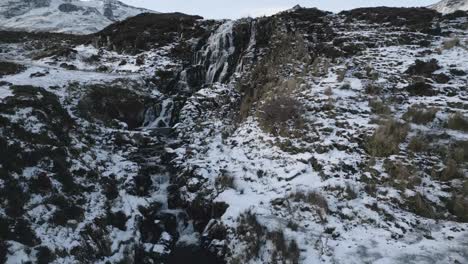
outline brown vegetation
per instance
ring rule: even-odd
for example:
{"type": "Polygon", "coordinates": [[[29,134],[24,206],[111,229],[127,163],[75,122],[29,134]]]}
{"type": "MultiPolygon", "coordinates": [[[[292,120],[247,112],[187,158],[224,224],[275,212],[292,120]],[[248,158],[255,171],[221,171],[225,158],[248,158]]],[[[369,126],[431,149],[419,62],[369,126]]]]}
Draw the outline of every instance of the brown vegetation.
{"type": "Polygon", "coordinates": [[[387,120],[380,125],[372,136],[368,138],[367,142],[365,143],[365,147],[368,153],[373,156],[384,157],[396,154],[400,151],[399,144],[404,141],[408,133],[409,128],[407,124],[401,123],[395,120],[387,120]]]}

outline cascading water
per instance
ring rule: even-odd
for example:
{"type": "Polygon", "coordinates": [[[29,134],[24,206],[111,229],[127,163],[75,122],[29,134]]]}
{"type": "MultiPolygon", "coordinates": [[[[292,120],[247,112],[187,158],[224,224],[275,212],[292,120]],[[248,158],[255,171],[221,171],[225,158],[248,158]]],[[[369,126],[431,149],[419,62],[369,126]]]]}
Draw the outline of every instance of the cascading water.
{"type": "Polygon", "coordinates": [[[228,72],[229,66],[229,58],[235,51],[233,29],[235,21],[226,21],[211,35],[207,41],[207,43],[202,50],[195,55],[196,64],[205,66],[206,68],[205,84],[210,84],[223,81],[228,72]]]}
{"type": "Polygon", "coordinates": [[[160,109],[151,108],[147,110],[146,115],[145,113],[144,127],[147,129],[163,128],[167,128],[171,126],[171,122],[173,105],[174,104],[173,99],[169,98],[164,100],[161,103],[160,109]]]}
{"type": "Polygon", "coordinates": [[[250,25],[250,37],[248,46],[244,53],[241,57],[241,59],[236,68],[235,72],[238,73],[247,70],[248,66],[246,68],[246,65],[253,64],[252,62],[255,56],[254,51],[255,48],[257,44],[256,37],[257,39],[257,25],[256,21],[252,19],[252,20],[249,21],[250,25]]]}

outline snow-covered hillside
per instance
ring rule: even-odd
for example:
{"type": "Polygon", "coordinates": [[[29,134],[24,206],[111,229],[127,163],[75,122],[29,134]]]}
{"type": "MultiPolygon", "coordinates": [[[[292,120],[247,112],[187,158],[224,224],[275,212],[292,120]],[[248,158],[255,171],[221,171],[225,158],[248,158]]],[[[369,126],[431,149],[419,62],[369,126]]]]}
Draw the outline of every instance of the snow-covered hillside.
{"type": "Polygon", "coordinates": [[[443,0],[429,7],[441,13],[446,14],[452,13],[458,10],[467,11],[468,11],[468,0],[443,0]]]}
{"type": "Polygon", "coordinates": [[[270,17],[217,21],[181,14],[142,14],[111,25],[104,30],[92,35],[70,35],[43,33],[0,32],[0,263],[46,263],[255,264],[468,263],[468,45],[468,12],[443,15],[428,8],[362,8],[335,14],[315,9],[297,7],[270,17]]]}
{"type": "Polygon", "coordinates": [[[87,34],[96,32],[113,23],[141,13],[150,12],[155,12],[148,10],[129,6],[117,0],[93,0],[89,1],[73,0],[32,0],[28,1],[20,0],[0,0],[0,29],[31,31],[38,31],[62,33],[83,34],[87,34]]]}

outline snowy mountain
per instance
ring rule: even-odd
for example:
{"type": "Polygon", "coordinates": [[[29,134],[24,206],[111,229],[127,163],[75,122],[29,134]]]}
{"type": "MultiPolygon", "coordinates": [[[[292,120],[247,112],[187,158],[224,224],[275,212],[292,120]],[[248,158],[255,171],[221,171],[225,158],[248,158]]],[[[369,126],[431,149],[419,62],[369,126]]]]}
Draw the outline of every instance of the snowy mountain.
{"type": "Polygon", "coordinates": [[[120,21],[132,16],[147,12],[155,12],[148,10],[129,6],[117,0],[93,0],[89,1],[73,0],[0,0],[0,17],[1,23],[0,28],[11,30],[37,31],[63,33],[82,34],[87,34],[96,32],[117,21],[120,21]]]}
{"type": "Polygon", "coordinates": [[[445,14],[452,13],[459,10],[464,11],[468,11],[468,0],[443,0],[433,5],[429,6],[429,8],[436,10],[441,13],[445,14]]]}
{"type": "Polygon", "coordinates": [[[447,16],[426,8],[378,8],[357,9],[335,14],[311,8],[297,8],[268,17],[233,20],[207,20],[179,13],[161,14],[141,14],[113,24],[92,35],[73,35],[0,31],[0,263],[54,263],[245,264],[468,263],[468,29],[468,13],[462,12],[447,16]]]}

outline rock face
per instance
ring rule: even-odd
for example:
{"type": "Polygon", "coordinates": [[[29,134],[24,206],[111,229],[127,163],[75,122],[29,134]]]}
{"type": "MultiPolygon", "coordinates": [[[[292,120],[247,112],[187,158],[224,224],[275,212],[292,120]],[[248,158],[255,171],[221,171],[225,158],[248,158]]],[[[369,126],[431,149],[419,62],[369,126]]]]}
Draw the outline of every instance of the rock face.
{"type": "Polygon", "coordinates": [[[456,12],[457,11],[468,11],[468,0],[443,0],[433,5],[429,6],[429,8],[433,9],[443,14],[447,14],[456,12]]]}
{"type": "Polygon", "coordinates": [[[117,0],[95,0],[91,1],[71,0],[5,0],[0,2],[0,18],[2,21],[0,29],[31,31],[40,31],[79,34],[85,34],[94,33],[100,30],[114,22],[123,20],[129,17],[144,13],[150,12],[155,13],[154,11],[129,6],[117,0]]]}
{"type": "MultiPolygon", "coordinates": [[[[467,105],[468,39],[466,12],[444,16],[429,8],[363,8],[335,14],[315,9],[297,7],[270,17],[229,21],[213,21],[179,13],[163,14],[143,14],[115,23],[92,35],[72,35],[0,31],[0,263],[206,263],[406,263],[410,262],[467,263],[466,246],[468,242],[468,109],[467,105]]],[[[60,9],[67,14],[81,12],[83,7],[68,0],[60,9]]]]}

